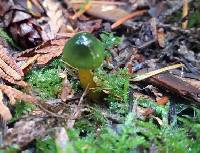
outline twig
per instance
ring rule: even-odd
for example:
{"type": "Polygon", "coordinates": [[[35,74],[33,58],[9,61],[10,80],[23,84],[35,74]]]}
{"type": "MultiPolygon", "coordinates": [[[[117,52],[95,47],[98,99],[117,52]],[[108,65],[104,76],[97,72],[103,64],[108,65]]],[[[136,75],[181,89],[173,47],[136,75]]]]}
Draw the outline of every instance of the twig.
{"type": "Polygon", "coordinates": [[[59,115],[48,110],[40,104],[39,103],[35,104],[42,110],[48,114],[53,117],[65,119],[68,119],[69,117],[70,116],[65,116],[59,115]]]}
{"type": "Polygon", "coordinates": [[[29,58],[26,63],[24,63],[21,67],[22,71],[23,70],[29,66],[31,64],[37,60],[37,59],[40,55],[41,54],[37,54],[34,56],[29,58]]]}
{"type": "Polygon", "coordinates": [[[67,123],[67,128],[73,128],[75,121],[78,117],[80,114],[80,108],[82,107],[80,107],[82,103],[84,98],[87,94],[88,90],[88,86],[87,86],[81,97],[77,106],[74,110],[74,112],[72,113],[70,118],[67,123]]]}
{"type": "Polygon", "coordinates": [[[113,29],[124,23],[126,21],[137,16],[139,16],[145,13],[146,12],[148,11],[145,9],[144,10],[140,10],[135,12],[133,12],[119,19],[114,23],[111,25],[112,30],[113,29]]]}
{"type": "MultiPolygon", "coordinates": [[[[119,2],[113,1],[98,1],[94,0],[90,2],[93,4],[98,4],[111,5],[126,5],[126,3],[122,2],[117,1],[119,2]]],[[[78,4],[85,3],[85,0],[73,0],[69,2],[72,4],[78,4]]]]}
{"type": "Polygon", "coordinates": [[[88,10],[90,9],[91,5],[91,3],[89,2],[86,4],[85,4],[84,8],[79,10],[78,12],[74,14],[71,18],[74,20],[81,16],[83,14],[88,10]]]}
{"type": "MultiPolygon", "coordinates": [[[[183,19],[184,18],[188,16],[189,7],[188,0],[183,0],[183,4],[182,15],[183,19]]],[[[186,19],[186,20],[182,22],[182,28],[185,29],[187,28],[188,23],[188,19],[186,19]]]]}
{"type": "Polygon", "coordinates": [[[132,79],[129,80],[131,81],[140,81],[146,79],[150,77],[161,73],[169,70],[175,69],[181,67],[185,66],[182,64],[177,64],[170,66],[166,67],[156,70],[149,72],[146,73],[138,76],[132,79]]]}

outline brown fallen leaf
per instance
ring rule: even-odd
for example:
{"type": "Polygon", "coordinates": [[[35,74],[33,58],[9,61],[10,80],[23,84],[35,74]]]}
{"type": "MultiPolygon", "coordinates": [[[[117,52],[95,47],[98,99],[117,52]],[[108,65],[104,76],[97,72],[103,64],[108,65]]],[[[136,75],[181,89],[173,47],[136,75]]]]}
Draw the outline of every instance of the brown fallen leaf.
{"type": "Polygon", "coordinates": [[[63,46],[52,46],[51,48],[51,52],[50,52],[47,54],[41,54],[37,59],[37,64],[40,65],[45,65],[46,64],[51,60],[56,57],[60,56],[62,54],[63,50],[63,46]]]}
{"type": "Polygon", "coordinates": [[[22,76],[24,76],[23,72],[22,71],[18,65],[16,63],[14,58],[12,57],[6,52],[4,47],[0,45],[0,58],[7,64],[11,67],[22,76]]]}
{"type": "Polygon", "coordinates": [[[26,85],[27,87],[27,83],[22,80],[18,80],[20,81],[15,80],[4,72],[0,67],[0,77],[9,82],[10,83],[25,87],[26,85]]]}
{"type": "Polygon", "coordinates": [[[10,120],[12,117],[12,116],[9,109],[8,110],[8,106],[7,108],[3,103],[3,94],[1,90],[0,91],[0,118],[1,116],[3,120],[6,121],[10,120]]]}
{"type": "Polygon", "coordinates": [[[50,27],[50,31],[53,35],[54,34],[58,33],[62,26],[65,25],[66,25],[66,23],[62,9],[61,3],[56,2],[58,1],[52,0],[44,0],[42,3],[46,11],[46,13],[48,17],[48,25],[46,25],[50,27]]]}
{"type": "Polygon", "coordinates": [[[48,124],[44,121],[47,119],[36,117],[30,117],[28,118],[19,120],[21,121],[16,122],[13,128],[9,128],[5,134],[5,137],[3,146],[5,147],[13,145],[17,145],[21,148],[25,147],[30,143],[37,137],[40,136],[44,136],[47,130],[47,126],[48,124]]]}
{"type": "MultiPolygon", "coordinates": [[[[37,47],[29,49],[26,50],[20,53],[15,55],[17,61],[21,61],[22,60],[27,59],[26,63],[28,63],[24,65],[29,65],[36,60],[36,64],[40,65],[44,65],[48,63],[51,60],[56,57],[60,56],[62,54],[65,42],[67,41],[67,38],[63,38],[59,39],[56,39],[49,41],[43,43],[37,47]],[[38,58],[33,58],[33,57],[37,57],[38,58]]],[[[23,69],[23,66],[22,67],[23,69]]]]}
{"type": "Polygon", "coordinates": [[[159,105],[164,105],[169,102],[169,97],[168,96],[164,96],[160,98],[158,98],[156,99],[156,103],[159,105]]]}
{"type": "Polygon", "coordinates": [[[63,85],[60,97],[63,102],[64,102],[68,99],[72,98],[74,94],[73,89],[72,91],[72,87],[68,79],[66,74],[65,74],[62,76],[63,80],[63,85]]]}
{"type": "Polygon", "coordinates": [[[3,93],[8,96],[9,99],[11,104],[14,105],[16,102],[16,100],[21,100],[32,103],[37,103],[38,101],[38,99],[37,98],[30,95],[28,95],[16,89],[6,85],[0,84],[0,89],[2,92],[3,93]]]}
{"type": "Polygon", "coordinates": [[[15,61],[15,59],[9,55],[6,51],[4,47],[0,46],[0,77],[5,80],[9,82],[10,83],[15,84],[21,86],[26,86],[27,84],[23,81],[23,77],[24,75],[22,71],[15,61]]]}

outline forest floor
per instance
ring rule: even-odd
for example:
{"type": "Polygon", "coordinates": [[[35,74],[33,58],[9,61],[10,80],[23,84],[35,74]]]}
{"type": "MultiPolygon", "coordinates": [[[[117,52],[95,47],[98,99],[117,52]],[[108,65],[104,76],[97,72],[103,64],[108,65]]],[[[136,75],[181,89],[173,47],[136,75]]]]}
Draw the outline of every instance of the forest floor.
{"type": "Polygon", "coordinates": [[[0,153],[15,153],[19,152],[28,153],[118,153],[200,153],[200,148],[200,12],[200,0],[164,0],[160,1],[152,0],[60,0],[0,0],[0,137],[0,153]],[[104,60],[99,68],[94,69],[92,78],[95,86],[83,88],[81,84],[77,69],[65,61],[63,57],[65,44],[80,32],[90,33],[100,41],[104,49],[103,55],[104,60]]]}

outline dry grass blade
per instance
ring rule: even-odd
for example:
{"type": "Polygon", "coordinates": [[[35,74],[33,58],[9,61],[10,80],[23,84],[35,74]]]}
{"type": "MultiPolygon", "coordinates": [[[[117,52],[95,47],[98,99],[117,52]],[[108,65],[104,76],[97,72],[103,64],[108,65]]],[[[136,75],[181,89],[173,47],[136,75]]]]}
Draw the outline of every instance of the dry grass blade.
{"type": "Polygon", "coordinates": [[[130,80],[131,81],[141,81],[150,77],[164,72],[167,71],[181,67],[185,66],[182,64],[174,64],[176,65],[169,66],[156,70],[149,72],[146,73],[138,76],[130,80]]]}
{"type": "Polygon", "coordinates": [[[71,116],[67,123],[67,128],[73,128],[74,127],[75,121],[79,116],[81,113],[81,105],[83,101],[85,96],[87,95],[88,91],[88,85],[87,87],[83,93],[80,99],[78,104],[71,115],[71,116]]]}
{"type": "Polygon", "coordinates": [[[0,115],[4,121],[7,121],[11,119],[12,117],[12,116],[8,108],[9,107],[6,107],[3,103],[3,94],[1,90],[0,91],[0,115]]]}
{"type": "Polygon", "coordinates": [[[34,62],[35,62],[40,55],[38,54],[36,54],[36,55],[28,59],[26,63],[21,66],[21,69],[24,70],[26,68],[34,62]]]}
{"type": "MultiPolygon", "coordinates": [[[[188,0],[183,0],[183,4],[182,15],[183,19],[184,18],[188,16],[189,8],[189,4],[188,0]]],[[[183,21],[182,24],[182,28],[185,29],[186,29],[188,24],[188,20],[187,19],[183,21]]]]}

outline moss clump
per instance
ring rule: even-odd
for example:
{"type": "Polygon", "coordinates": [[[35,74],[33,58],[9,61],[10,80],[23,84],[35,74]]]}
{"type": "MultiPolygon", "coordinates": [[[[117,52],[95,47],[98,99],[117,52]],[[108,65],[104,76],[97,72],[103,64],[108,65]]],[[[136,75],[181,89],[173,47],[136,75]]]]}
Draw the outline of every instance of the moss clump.
{"type": "Polygon", "coordinates": [[[54,139],[51,137],[47,137],[44,139],[37,139],[36,142],[36,153],[57,153],[56,149],[56,145],[54,139]]]}
{"type": "Polygon", "coordinates": [[[14,115],[11,121],[12,122],[16,121],[18,119],[24,115],[32,111],[36,106],[33,104],[26,102],[21,101],[17,101],[15,105],[14,106],[14,113],[13,111],[14,115]]]}
{"type": "Polygon", "coordinates": [[[57,59],[43,69],[34,69],[30,72],[28,74],[25,78],[28,83],[30,83],[33,88],[33,91],[37,94],[43,99],[56,98],[61,89],[62,84],[62,80],[59,76],[59,72],[60,70],[63,66],[61,61],[59,60],[61,59],[57,59]]]}
{"type": "Polygon", "coordinates": [[[78,120],[75,123],[75,128],[80,130],[81,131],[86,134],[94,133],[100,128],[105,127],[106,123],[107,123],[107,119],[103,116],[99,107],[97,106],[93,106],[95,107],[89,107],[86,111],[82,113],[82,117],[78,120]]]}
{"type": "Polygon", "coordinates": [[[99,70],[95,75],[96,77],[96,81],[98,85],[98,86],[97,90],[104,91],[109,95],[104,99],[108,102],[110,111],[113,113],[123,114],[127,114],[128,110],[128,97],[129,79],[129,75],[127,69],[119,69],[117,72],[108,74],[104,71],[103,70],[99,70]]]}
{"type": "Polygon", "coordinates": [[[99,70],[99,71],[95,73],[97,85],[98,85],[97,90],[103,90],[107,92],[108,94],[108,98],[107,96],[106,100],[110,101],[108,102],[115,101],[127,102],[128,98],[128,94],[129,80],[129,75],[127,69],[119,69],[117,72],[108,74],[104,71],[103,70],[99,70]]]}

